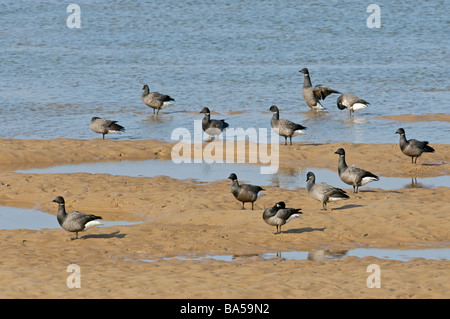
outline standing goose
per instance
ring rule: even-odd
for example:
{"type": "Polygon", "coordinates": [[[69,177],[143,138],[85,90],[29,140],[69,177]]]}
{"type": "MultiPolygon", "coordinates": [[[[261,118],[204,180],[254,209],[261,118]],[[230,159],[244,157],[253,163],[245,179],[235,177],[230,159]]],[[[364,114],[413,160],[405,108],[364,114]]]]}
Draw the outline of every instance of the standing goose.
{"type": "Polygon", "coordinates": [[[274,234],[281,234],[281,226],[296,218],[301,218],[300,214],[302,214],[301,209],[285,208],[285,202],[277,202],[273,207],[265,209],[262,216],[264,221],[269,225],[276,226],[277,232],[274,234]]]}
{"type": "Polygon", "coordinates": [[[400,134],[400,139],[399,144],[402,152],[406,155],[411,157],[411,163],[416,163],[419,156],[424,152],[433,152],[435,151],[432,147],[428,146],[429,141],[420,141],[413,139],[407,140],[405,135],[405,131],[403,128],[399,128],[395,133],[400,134]]]}
{"type": "Polygon", "coordinates": [[[319,85],[320,86],[313,87],[310,78],[308,68],[304,68],[298,72],[304,73],[304,82],[302,92],[303,97],[306,103],[311,109],[316,110],[324,110],[323,106],[320,104],[319,100],[323,100],[329,95],[333,93],[342,93],[332,89],[328,87],[319,85]]]}
{"type": "Polygon", "coordinates": [[[243,184],[239,185],[236,174],[233,173],[227,178],[232,180],[231,192],[237,200],[242,201],[242,209],[245,209],[244,205],[247,201],[252,203],[252,211],[254,208],[254,203],[263,193],[257,194],[264,189],[262,187],[254,185],[247,184],[243,184]]]}
{"type": "Polygon", "coordinates": [[[344,110],[346,107],[349,111],[349,116],[353,116],[354,111],[355,111],[366,108],[370,103],[364,100],[359,98],[355,95],[349,93],[345,93],[338,97],[337,102],[337,106],[340,110],[344,110]]]}
{"type": "Polygon", "coordinates": [[[342,148],[340,148],[334,153],[339,155],[338,166],[338,173],[341,180],[345,183],[353,186],[354,193],[358,193],[360,186],[363,186],[370,182],[379,180],[378,176],[375,175],[370,172],[364,170],[353,166],[352,167],[348,167],[345,160],[345,150],[342,148]]]}
{"type": "Polygon", "coordinates": [[[93,117],[91,120],[90,125],[91,130],[95,132],[103,135],[103,139],[105,139],[105,135],[109,133],[116,133],[118,134],[125,131],[125,128],[117,123],[117,121],[108,120],[97,117],[93,117]]]}
{"type": "Polygon", "coordinates": [[[102,217],[89,214],[85,214],[77,211],[73,211],[68,214],[66,214],[64,197],[58,196],[52,201],[59,204],[57,216],[57,219],[62,228],[67,231],[76,233],[75,239],[78,239],[78,232],[86,230],[93,227],[102,224],[96,219],[102,219],[102,217]]]}
{"type": "Polygon", "coordinates": [[[343,189],[337,188],[325,183],[321,183],[315,184],[315,175],[311,172],[307,172],[307,183],[306,187],[309,194],[312,198],[317,200],[321,202],[323,206],[323,210],[327,210],[326,203],[341,200],[346,200],[350,198],[343,189]]]}
{"type": "Polygon", "coordinates": [[[144,104],[145,104],[153,109],[153,114],[155,114],[155,110],[157,110],[156,115],[158,115],[160,110],[166,107],[173,105],[169,102],[172,101],[176,101],[168,95],[161,94],[157,92],[150,92],[148,85],[147,84],[143,86],[143,88],[144,92],[142,93],[141,98],[144,104]]]}
{"type": "Polygon", "coordinates": [[[290,139],[290,145],[292,145],[292,137],[298,135],[305,134],[304,130],[307,128],[299,124],[294,123],[286,119],[279,119],[279,111],[278,106],[272,105],[269,110],[274,113],[270,123],[274,131],[279,135],[285,137],[285,145],[287,145],[287,137],[291,138],[290,139]]]}
{"type": "Polygon", "coordinates": [[[216,136],[222,133],[222,131],[229,127],[229,124],[224,121],[223,119],[221,120],[210,119],[210,112],[209,108],[205,107],[203,107],[203,109],[199,112],[205,114],[204,118],[202,120],[202,127],[203,131],[209,135],[209,142],[212,138],[212,136],[216,136]]]}

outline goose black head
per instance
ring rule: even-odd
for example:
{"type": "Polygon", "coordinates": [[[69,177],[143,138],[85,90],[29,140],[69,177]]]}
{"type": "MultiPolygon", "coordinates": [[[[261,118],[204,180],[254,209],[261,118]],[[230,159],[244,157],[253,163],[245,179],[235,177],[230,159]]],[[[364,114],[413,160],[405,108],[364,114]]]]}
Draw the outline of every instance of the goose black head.
{"type": "Polygon", "coordinates": [[[149,89],[148,85],[146,83],[143,87],[143,90],[149,89]]]}
{"type": "Polygon", "coordinates": [[[403,128],[399,128],[395,133],[397,134],[404,135],[405,133],[404,129],[403,128]]]}
{"type": "Polygon", "coordinates": [[[304,68],[299,71],[299,72],[303,73],[305,75],[309,75],[309,72],[307,68],[304,68]]]}
{"type": "Polygon", "coordinates": [[[342,95],[338,97],[337,102],[337,106],[340,110],[344,110],[346,107],[342,104],[343,96],[344,95],[342,95]]]}
{"type": "Polygon", "coordinates": [[[275,204],[275,206],[279,209],[284,209],[286,207],[284,202],[282,201],[275,204]]]}
{"type": "Polygon", "coordinates": [[[334,153],[340,155],[345,155],[345,150],[343,148],[340,148],[334,153]]]}
{"type": "Polygon", "coordinates": [[[315,179],[315,177],[314,173],[310,172],[308,172],[306,178],[307,176],[307,181],[309,181],[311,179],[315,179]]]}
{"type": "Polygon", "coordinates": [[[274,112],[274,113],[279,111],[278,107],[274,105],[272,105],[269,110],[272,112],[274,112]]]}
{"type": "Polygon", "coordinates": [[[58,196],[51,202],[55,202],[59,204],[64,204],[65,202],[63,197],[62,196],[58,196]]]}
{"type": "Polygon", "coordinates": [[[200,112],[200,113],[209,114],[210,112],[209,108],[207,107],[203,107],[203,108],[200,112]]]}
{"type": "Polygon", "coordinates": [[[232,180],[234,180],[232,181],[237,180],[237,177],[235,173],[231,173],[229,177],[227,178],[232,180]]]}

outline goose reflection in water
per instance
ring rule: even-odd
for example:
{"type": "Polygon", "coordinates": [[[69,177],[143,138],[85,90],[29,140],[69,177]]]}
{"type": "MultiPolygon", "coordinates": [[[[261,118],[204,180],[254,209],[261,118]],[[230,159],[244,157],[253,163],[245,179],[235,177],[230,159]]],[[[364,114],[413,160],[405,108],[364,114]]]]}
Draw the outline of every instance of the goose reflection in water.
{"type": "Polygon", "coordinates": [[[406,188],[428,188],[425,185],[417,181],[417,177],[411,177],[411,183],[409,184],[407,184],[403,187],[406,188]]]}

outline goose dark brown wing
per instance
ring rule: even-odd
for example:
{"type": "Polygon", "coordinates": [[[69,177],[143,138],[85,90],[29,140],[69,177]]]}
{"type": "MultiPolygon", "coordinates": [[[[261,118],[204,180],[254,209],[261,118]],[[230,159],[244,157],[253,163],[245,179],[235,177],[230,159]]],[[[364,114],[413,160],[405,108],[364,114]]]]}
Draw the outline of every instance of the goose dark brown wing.
{"type": "Polygon", "coordinates": [[[320,100],[324,100],[328,95],[335,93],[341,94],[341,92],[335,90],[325,86],[320,86],[320,85],[313,88],[313,93],[316,98],[320,100]]]}

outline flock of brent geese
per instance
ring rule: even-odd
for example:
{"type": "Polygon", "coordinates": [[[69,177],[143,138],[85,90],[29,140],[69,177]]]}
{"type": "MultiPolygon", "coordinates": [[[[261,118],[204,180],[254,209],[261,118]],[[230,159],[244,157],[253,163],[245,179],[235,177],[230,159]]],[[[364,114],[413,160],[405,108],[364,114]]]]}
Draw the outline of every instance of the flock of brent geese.
{"type": "MultiPolygon", "coordinates": [[[[368,107],[369,103],[353,94],[348,93],[344,94],[338,91],[322,85],[312,86],[308,68],[303,68],[300,72],[304,74],[304,82],[302,90],[302,95],[306,104],[313,110],[324,110],[319,100],[323,100],[332,93],[341,94],[337,100],[337,107],[341,110],[348,109],[350,117],[356,111],[368,107]]],[[[54,201],[59,204],[57,219],[62,228],[70,232],[75,232],[78,239],[78,232],[100,224],[100,216],[90,215],[75,211],[66,214],[64,199],[59,195],[54,201]]],[[[334,153],[339,155],[338,164],[338,173],[341,180],[345,183],[352,186],[354,193],[358,193],[360,187],[370,182],[379,180],[378,176],[366,170],[353,166],[349,167],[345,160],[345,151],[342,147],[334,153]]],[[[314,172],[308,172],[306,188],[310,197],[321,202],[323,210],[327,210],[327,202],[350,199],[346,191],[322,182],[316,184],[314,172]]],[[[272,207],[265,209],[262,216],[264,221],[271,226],[276,226],[277,234],[281,233],[281,226],[302,214],[301,209],[287,208],[284,202],[278,202],[272,207]]],[[[279,118],[279,108],[273,104],[269,110],[274,113],[270,122],[273,130],[279,135],[285,138],[285,145],[287,145],[287,138],[292,142],[292,137],[303,134],[306,127],[288,120],[279,118]]],[[[253,211],[255,201],[262,195],[262,187],[249,184],[239,184],[236,174],[232,173],[228,178],[232,180],[231,192],[238,201],[242,202],[242,209],[246,209],[243,204],[251,202],[253,211]]],[[[419,141],[414,139],[406,140],[404,128],[399,128],[395,133],[400,134],[400,149],[406,155],[411,157],[411,163],[416,163],[419,156],[425,152],[434,152],[433,148],[429,146],[427,141],[419,141]]],[[[150,92],[149,85],[144,85],[141,97],[143,103],[153,109],[153,114],[157,116],[160,110],[171,105],[171,101],[176,101],[169,96],[156,92],[150,92]]],[[[219,135],[230,125],[223,120],[210,119],[210,108],[204,107],[201,111],[204,115],[202,122],[202,130],[209,135],[209,142],[215,136],[219,135]]],[[[90,127],[93,131],[102,135],[104,140],[106,133],[122,133],[125,129],[115,121],[103,119],[98,117],[92,117],[90,127]]]]}

